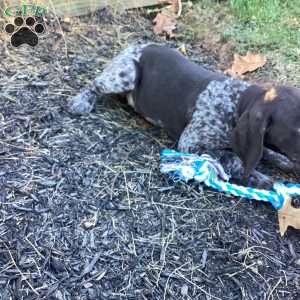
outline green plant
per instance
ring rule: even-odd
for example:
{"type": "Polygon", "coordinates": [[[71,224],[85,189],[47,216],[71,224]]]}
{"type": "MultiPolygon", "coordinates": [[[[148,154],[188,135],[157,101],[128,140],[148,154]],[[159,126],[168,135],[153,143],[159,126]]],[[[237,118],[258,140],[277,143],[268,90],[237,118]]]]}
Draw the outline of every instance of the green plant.
{"type": "Polygon", "coordinates": [[[235,37],[235,38],[239,43],[240,48],[258,48],[262,51],[273,50],[279,50],[284,52],[289,58],[297,56],[299,47],[300,47],[300,10],[298,0],[291,0],[287,1],[281,0],[231,0],[230,5],[233,15],[237,17],[237,21],[226,33],[227,35],[235,37]]]}
{"type": "Polygon", "coordinates": [[[230,0],[230,4],[236,16],[243,21],[249,22],[254,20],[255,21],[272,22],[276,20],[280,17],[281,9],[281,0],[230,0]]]}

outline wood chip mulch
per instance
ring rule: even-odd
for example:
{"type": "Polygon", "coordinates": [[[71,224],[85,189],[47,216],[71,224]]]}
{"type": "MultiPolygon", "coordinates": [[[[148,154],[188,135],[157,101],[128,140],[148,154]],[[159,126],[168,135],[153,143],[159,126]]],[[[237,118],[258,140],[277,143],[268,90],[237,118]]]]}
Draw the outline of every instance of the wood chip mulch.
{"type": "MultiPolygon", "coordinates": [[[[66,104],[70,96],[74,95],[100,72],[104,64],[129,43],[153,40],[163,41],[153,35],[151,21],[133,12],[117,16],[106,10],[101,10],[95,16],[73,19],[62,41],[54,40],[57,36],[51,35],[42,39],[36,48],[23,47],[15,49],[5,42],[0,42],[0,218],[0,299],[53,299],[61,300],[88,299],[249,299],[253,300],[300,299],[300,234],[291,228],[283,239],[279,234],[276,213],[270,205],[230,198],[213,191],[199,189],[194,184],[175,183],[159,172],[159,153],[163,148],[174,146],[162,130],[148,126],[123,103],[108,98],[98,104],[95,112],[86,117],[73,117],[66,110],[66,104]]],[[[213,68],[217,63],[204,51],[187,43],[188,52],[194,60],[213,68]]],[[[168,43],[179,48],[183,40],[168,43]]]]}

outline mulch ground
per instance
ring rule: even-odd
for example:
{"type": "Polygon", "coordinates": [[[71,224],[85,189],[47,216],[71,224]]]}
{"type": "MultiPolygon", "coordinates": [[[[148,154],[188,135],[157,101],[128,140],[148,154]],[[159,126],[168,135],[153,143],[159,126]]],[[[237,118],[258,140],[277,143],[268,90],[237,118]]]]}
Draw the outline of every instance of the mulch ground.
{"type": "MultiPolygon", "coordinates": [[[[98,104],[95,112],[85,117],[73,117],[66,110],[67,101],[99,73],[107,61],[131,42],[164,41],[153,35],[151,21],[133,12],[117,16],[106,10],[101,10],[95,16],[72,20],[71,24],[63,24],[65,35],[61,42],[54,33],[42,39],[37,47],[14,49],[5,42],[0,42],[0,104],[0,299],[67,299],[231,299],[300,299],[300,233],[290,228],[283,239],[279,234],[276,212],[269,205],[231,198],[207,189],[201,190],[194,184],[175,183],[159,172],[159,153],[163,148],[175,146],[162,130],[150,127],[124,104],[109,98],[98,104]]],[[[208,67],[214,68],[217,62],[201,48],[187,44],[188,53],[192,59],[208,67]]],[[[180,46],[183,40],[168,43],[174,47],[180,46]]]]}

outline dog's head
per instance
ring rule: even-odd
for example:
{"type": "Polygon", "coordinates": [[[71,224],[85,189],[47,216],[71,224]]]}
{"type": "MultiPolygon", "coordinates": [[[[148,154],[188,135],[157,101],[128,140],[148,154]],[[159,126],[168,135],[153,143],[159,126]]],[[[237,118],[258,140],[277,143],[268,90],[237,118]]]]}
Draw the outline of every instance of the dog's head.
{"type": "Polygon", "coordinates": [[[232,145],[234,150],[243,162],[245,170],[245,177],[248,177],[253,170],[257,165],[263,154],[263,146],[267,147],[287,156],[292,161],[299,165],[300,161],[300,90],[296,88],[283,86],[273,87],[267,89],[257,85],[252,85],[243,93],[238,106],[238,119],[236,127],[233,133],[232,145]]]}

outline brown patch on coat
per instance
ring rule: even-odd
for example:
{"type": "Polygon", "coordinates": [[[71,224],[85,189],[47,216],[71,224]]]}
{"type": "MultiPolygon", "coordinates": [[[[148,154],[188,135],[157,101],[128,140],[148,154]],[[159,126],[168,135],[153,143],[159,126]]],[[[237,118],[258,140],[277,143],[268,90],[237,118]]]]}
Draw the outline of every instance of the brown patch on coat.
{"type": "Polygon", "coordinates": [[[274,100],[277,96],[277,93],[275,88],[273,87],[267,91],[264,97],[264,101],[266,102],[270,102],[274,100]]]}

